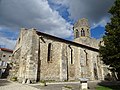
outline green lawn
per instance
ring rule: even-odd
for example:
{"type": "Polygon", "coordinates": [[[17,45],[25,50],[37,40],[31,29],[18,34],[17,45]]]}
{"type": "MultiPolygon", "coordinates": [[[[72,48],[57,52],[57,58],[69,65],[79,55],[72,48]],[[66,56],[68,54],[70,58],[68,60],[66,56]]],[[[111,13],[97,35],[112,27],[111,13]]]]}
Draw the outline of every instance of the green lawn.
{"type": "Polygon", "coordinates": [[[99,86],[95,89],[98,90],[113,90],[107,87],[101,86],[99,86]]]}
{"type": "Polygon", "coordinates": [[[116,85],[112,86],[99,86],[95,89],[98,90],[120,90],[120,86],[116,85]]]}

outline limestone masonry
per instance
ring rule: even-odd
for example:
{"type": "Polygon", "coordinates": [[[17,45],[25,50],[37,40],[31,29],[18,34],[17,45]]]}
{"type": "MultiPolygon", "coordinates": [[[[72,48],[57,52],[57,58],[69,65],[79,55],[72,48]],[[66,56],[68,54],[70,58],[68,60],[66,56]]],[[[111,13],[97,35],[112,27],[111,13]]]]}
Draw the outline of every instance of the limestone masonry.
{"type": "Polygon", "coordinates": [[[38,31],[34,29],[28,29],[30,30],[25,29],[21,29],[21,31],[18,39],[16,45],[15,49],[13,53],[13,58],[12,58],[14,65],[11,73],[12,78],[13,76],[18,78],[19,82],[27,81],[34,82],[41,80],[47,80],[64,81],[69,80],[67,81],[74,80],[78,80],[78,78],[87,78],[90,80],[103,80],[105,76],[104,66],[101,61],[99,55],[99,46],[102,42],[99,40],[94,39],[90,37],[90,27],[87,20],[88,19],[82,19],[78,20],[78,22],[74,24],[73,31],[74,29],[74,42],[66,40],[47,34],[38,31]]]}

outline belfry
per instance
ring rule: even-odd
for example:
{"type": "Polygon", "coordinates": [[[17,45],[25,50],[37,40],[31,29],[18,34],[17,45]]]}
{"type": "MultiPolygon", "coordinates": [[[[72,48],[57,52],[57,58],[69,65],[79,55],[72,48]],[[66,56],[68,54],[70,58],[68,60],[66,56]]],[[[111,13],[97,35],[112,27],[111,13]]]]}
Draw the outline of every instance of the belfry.
{"type": "Polygon", "coordinates": [[[90,27],[88,23],[88,20],[84,18],[80,19],[75,23],[73,27],[74,33],[74,38],[85,37],[90,37],[90,27]]]}

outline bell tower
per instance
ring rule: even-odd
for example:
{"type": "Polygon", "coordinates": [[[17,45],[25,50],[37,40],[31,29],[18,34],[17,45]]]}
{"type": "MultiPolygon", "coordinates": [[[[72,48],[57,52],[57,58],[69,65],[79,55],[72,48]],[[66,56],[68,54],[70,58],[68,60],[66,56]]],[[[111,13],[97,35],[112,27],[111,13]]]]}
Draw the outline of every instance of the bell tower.
{"type": "Polygon", "coordinates": [[[90,37],[90,27],[88,23],[88,20],[84,18],[80,19],[75,23],[73,27],[74,33],[74,39],[82,37],[90,37]]]}

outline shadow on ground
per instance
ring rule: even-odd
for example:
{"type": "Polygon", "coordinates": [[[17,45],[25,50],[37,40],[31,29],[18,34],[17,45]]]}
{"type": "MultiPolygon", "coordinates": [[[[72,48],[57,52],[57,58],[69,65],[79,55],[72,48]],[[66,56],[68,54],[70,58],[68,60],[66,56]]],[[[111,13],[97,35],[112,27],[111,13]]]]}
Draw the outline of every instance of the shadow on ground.
{"type": "Polygon", "coordinates": [[[39,85],[33,86],[35,87],[42,90],[61,90],[63,86],[69,86],[73,88],[73,90],[79,90],[79,84],[48,84],[48,85],[43,87],[39,85]]]}
{"type": "Polygon", "coordinates": [[[8,85],[12,82],[5,80],[7,79],[0,79],[0,86],[3,86],[8,85]]]}
{"type": "Polygon", "coordinates": [[[120,81],[102,81],[97,84],[100,86],[101,86],[109,88],[112,90],[120,90],[120,81]]]}

